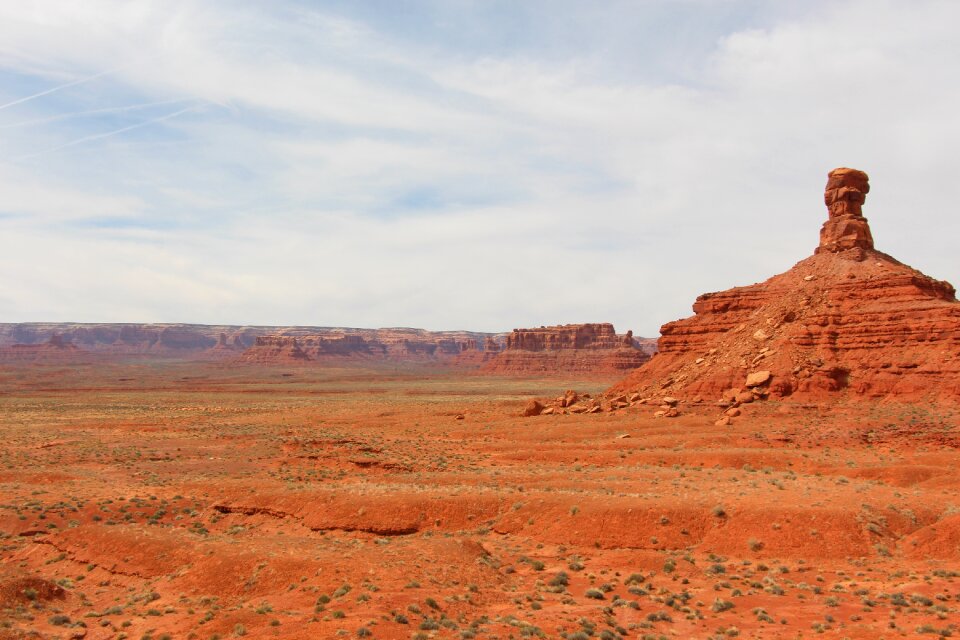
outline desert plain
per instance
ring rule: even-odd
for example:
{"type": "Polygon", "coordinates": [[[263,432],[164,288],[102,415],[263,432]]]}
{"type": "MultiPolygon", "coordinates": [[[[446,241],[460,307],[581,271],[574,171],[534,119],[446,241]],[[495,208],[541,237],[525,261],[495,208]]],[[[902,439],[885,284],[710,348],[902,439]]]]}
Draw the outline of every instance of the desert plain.
{"type": "Polygon", "coordinates": [[[610,412],[520,417],[530,397],[554,397],[567,388],[598,395],[617,379],[480,375],[459,369],[421,364],[326,366],[290,363],[265,365],[130,358],[120,361],[6,363],[0,373],[0,638],[483,638],[886,638],[951,636],[957,629],[960,567],[960,483],[956,405],[940,402],[782,401],[744,404],[732,424],[718,425],[717,402],[681,400],[679,418],[657,418],[648,404],[610,412]]]}

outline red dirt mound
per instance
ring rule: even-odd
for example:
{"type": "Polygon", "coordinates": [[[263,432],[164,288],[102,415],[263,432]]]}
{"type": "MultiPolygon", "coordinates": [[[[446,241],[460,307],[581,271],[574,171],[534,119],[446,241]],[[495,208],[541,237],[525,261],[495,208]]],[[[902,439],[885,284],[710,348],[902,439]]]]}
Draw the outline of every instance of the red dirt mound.
{"type": "Polygon", "coordinates": [[[45,601],[64,600],[67,595],[67,591],[52,581],[34,576],[18,576],[16,577],[0,578],[0,607],[13,607],[19,604],[24,605],[36,601],[45,601]]]}

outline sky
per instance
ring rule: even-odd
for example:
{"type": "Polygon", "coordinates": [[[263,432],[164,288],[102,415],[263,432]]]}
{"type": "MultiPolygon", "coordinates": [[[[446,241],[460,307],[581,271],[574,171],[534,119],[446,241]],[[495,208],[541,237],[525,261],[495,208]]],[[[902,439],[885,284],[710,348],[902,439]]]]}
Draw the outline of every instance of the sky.
{"type": "Polygon", "coordinates": [[[656,337],[661,324],[690,314],[696,295],[762,281],[813,253],[826,212],[821,196],[829,169],[848,165],[871,174],[871,190],[864,208],[878,248],[936,278],[959,281],[960,143],[960,3],[954,1],[568,0],[332,0],[327,2],[34,0],[0,3],[0,321],[169,322],[490,330],[579,322],[613,322],[618,331],[656,337]]]}

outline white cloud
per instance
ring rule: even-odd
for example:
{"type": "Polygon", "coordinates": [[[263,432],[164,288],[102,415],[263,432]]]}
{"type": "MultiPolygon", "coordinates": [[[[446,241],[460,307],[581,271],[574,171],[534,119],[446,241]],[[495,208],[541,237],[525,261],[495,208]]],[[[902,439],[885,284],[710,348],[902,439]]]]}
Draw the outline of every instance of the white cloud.
{"type": "Polygon", "coordinates": [[[34,221],[43,224],[90,218],[124,218],[138,215],[143,209],[143,203],[136,197],[104,193],[98,189],[81,189],[60,184],[55,181],[36,176],[9,166],[0,166],[0,191],[3,195],[0,210],[9,216],[17,224],[34,221]]]}
{"type": "MultiPolygon", "coordinates": [[[[0,111],[0,125],[45,118],[43,126],[0,128],[0,192],[0,241],[0,269],[19,274],[0,288],[0,319],[166,320],[502,329],[528,324],[609,320],[648,336],[669,319],[687,314],[696,294],[763,279],[811,253],[824,212],[820,192],[829,168],[852,164],[874,177],[867,209],[879,247],[939,278],[957,278],[953,239],[959,226],[948,205],[959,198],[950,155],[960,140],[960,88],[948,78],[960,60],[960,45],[952,32],[960,7],[953,2],[831,2],[749,15],[746,3],[689,3],[687,12],[715,12],[733,25],[710,47],[680,43],[656,58],[683,60],[635,77],[612,69],[643,68],[644,49],[609,16],[592,21],[591,8],[573,5],[543,33],[568,34],[557,20],[580,21],[601,30],[594,37],[580,28],[575,47],[560,39],[499,53],[493,43],[481,52],[431,38],[431,15],[425,7],[419,38],[353,17],[282,5],[189,2],[5,3],[0,15],[0,103],[109,70],[103,77],[0,111]],[[175,120],[147,123],[164,112],[109,114],[120,121],[55,116],[166,99],[221,104],[175,120]],[[85,142],[29,161],[11,162],[34,149],[54,149],[73,139],[85,142]],[[120,231],[90,224],[113,217],[131,221],[120,231]],[[143,123],[107,139],[97,136],[143,123]]],[[[480,16],[490,34],[511,15],[480,16]]],[[[625,20],[652,7],[620,3],[625,20]]]]}

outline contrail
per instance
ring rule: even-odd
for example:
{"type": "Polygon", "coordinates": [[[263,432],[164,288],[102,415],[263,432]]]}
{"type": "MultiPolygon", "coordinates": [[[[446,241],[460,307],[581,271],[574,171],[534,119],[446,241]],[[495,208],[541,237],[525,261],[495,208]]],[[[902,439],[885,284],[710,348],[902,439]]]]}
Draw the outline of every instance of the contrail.
{"type": "Polygon", "coordinates": [[[200,103],[184,108],[165,115],[121,128],[103,133],[85,136],[51,148],[38,152],[18,157],[15,161],[30,159],[66,148],[92,141],[109,137],[153,124],[171,119],[187,112],[195,110],[203,106],[206,103],[200,103]]]}
{"type": "Polygon", "coordinates": [[[142,103],[117,107],[111,107],[56,115],[45,118],[23,121],[4,125],[0,125],[0,130],[30,126],[70,119],[102,114],[123,112],[149,108],[159,106],[180,103],[190,100],[185,98],[146,103],[142,103]]]}
{"type": "Polygon", "coordinates": [[[85,83],[114,72],[119,69],[109,69],[87,77],[56,86],[32,95],[28,96],[0,105],[0,110],[8,108],[61,90],[67,88],[85,83]]]}

